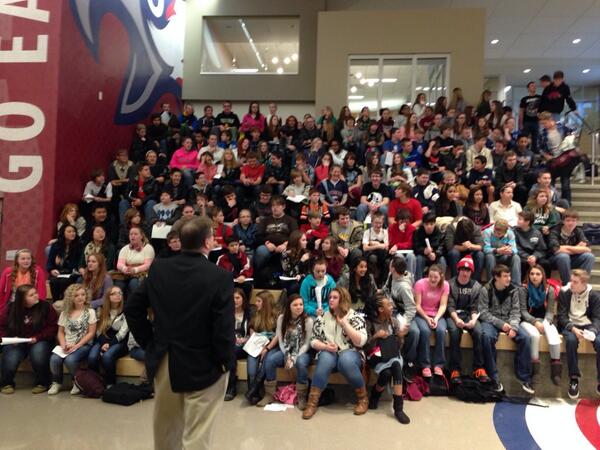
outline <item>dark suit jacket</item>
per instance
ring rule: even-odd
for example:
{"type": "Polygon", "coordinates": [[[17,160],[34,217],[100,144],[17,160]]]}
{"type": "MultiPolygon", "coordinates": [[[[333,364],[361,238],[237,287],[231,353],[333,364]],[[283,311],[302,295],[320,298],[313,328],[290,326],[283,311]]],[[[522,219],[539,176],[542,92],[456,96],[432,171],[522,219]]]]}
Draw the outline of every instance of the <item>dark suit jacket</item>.
{"type": "Polygon", "coordinates": [[[165,354],[169,353],[169,371],[172,391],[177,392],[187,392],[205,389],[213,384],[226,372],[232,369],[236,361],[234,350],[235,341],[233,292],[234,284],[231,274],[208,261],[203,254],[191,252],[184,252],[171,258],[155,260],[149,271],[149,276],[131,296],[125,306],[125,313],[130,330],[141,347],[146,350],[146,365],[149,378],[153,378],[165,354]],[[147,307],[152,307],[155,316],[152,324],[147,318],[147,307]]]}

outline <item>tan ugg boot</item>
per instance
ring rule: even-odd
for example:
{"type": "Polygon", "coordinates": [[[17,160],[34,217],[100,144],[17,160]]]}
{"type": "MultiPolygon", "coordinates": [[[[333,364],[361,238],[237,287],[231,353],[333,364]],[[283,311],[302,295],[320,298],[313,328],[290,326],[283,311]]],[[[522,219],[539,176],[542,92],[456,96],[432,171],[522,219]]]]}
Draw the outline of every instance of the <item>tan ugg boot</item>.
{"type": "Polygon", "coordinates": [[[313,417],[317,410],[320,396],[321,394],[321,389],[315,387],[311,387],[308,397],[307,403],[302,415],[303,419],[309,419],[313,417]]]}

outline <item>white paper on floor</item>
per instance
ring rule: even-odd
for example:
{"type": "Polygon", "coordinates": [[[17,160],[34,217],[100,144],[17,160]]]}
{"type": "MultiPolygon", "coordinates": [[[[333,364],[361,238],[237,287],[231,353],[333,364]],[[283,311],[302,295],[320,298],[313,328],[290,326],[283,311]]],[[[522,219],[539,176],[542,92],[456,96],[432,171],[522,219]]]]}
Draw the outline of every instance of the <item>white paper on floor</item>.
{"type": "Polygon", "coordinates": [[[264,411],[277,412],[284,412],[288,410],[288,409],[292,409],[295,407],[292,405],[277,403],[272,403],[270,404],[269,404],[264,407],[264,411]]]}

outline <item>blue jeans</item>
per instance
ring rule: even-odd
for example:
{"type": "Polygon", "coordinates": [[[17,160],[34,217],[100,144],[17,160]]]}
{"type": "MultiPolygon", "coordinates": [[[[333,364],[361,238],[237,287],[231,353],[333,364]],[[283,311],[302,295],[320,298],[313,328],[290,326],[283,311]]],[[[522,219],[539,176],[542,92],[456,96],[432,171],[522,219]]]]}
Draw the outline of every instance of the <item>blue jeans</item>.
{"type": "Polygon", "coordinates": [[[361,357],[358,351],[352,349],[348,349],[338,353],[324,351],[318,352],[316,367],[313,374],[312,386],[322,390],[327,386],[329,376],[331,372],[336,370],[340,372],[348,382],[354,389],[359,389],[365,386],[361,371],[361,357]]]}
{"type": "Polygon", "coordinates": [[[54,345],[48,341],[40,341],[33,344],[27,344],[7,345],[2,348],[2,374],[0,386],[10,385],[14,386],[14,378],[19,365],[25,358],[29,357],[34,373],[34,380],[35,385],[49,386],[50,382],[50,375],[49,364],[51,352],[54,345]]]}
{"type": "MultiPolygon", "coordinates": [[[[463,332],[463,329],[458,328],[452,318],[448,317],[446,318],[448,331],[450,338],[450,344],[449,349],[450,355],[448,365],[450,371],[456,370],[461,371],[461,349],[460,345],[463,332]]],[[[482,329],[481,324],[478,320],[473,329],[465,329],[471,336],[473,343],[473,363],[472,365],[473,371],[484,367],[481,345],[482,329]]]]}
{"type": "Polygon", "coordinates": [[[139,286],[141,282],[141,278],[131,277],[129,279],[123,280],[115,280],[114,284],[120,288],[126,297],[129,297],[139,286]]]}
{"type": "Polygon", "coordinates": [[[447,262],[450,268],[451,276],[454,277],[457,275],[457,271],[456,267],[461,258],[467,255],[471,255],[473,259],[474,263],[475,270],[473,274],[473,279],[480,281],[481,279],[481,273],[484,263],[484,255],[482,251],[466,252],[460,252],[455,249],[453,249],[448,252],[447,257],[447,262]]]}
{"type": "Polygon", "coordinates": [[[100,364],[101,363],[105,371],[105,378],[106,384],[114,384],[116,381],[116,366],[117,360],[127,354],[127,347],[125,342],[120,342],[109,347],[109,349],[105,352],[101,354],[101,344],[97,343],[93,345],[88,355],[88,367],[93,370],[98,372],[100,364]]]}
{"type": "Polygon", "coordinates": [[[52,381],[62,384],[63,378],[63,362],[72,376],[74,376],[79,367],[80,363],[86,360],[91,349],[91,344],[86,344],[70,354],[64,359],[53,353],[50,358],[50,369],[52,376],[52,381]]]}
{"type": "Polygon", "coordinates": [[[438,264],[442,266],[444,273],[445,273],[447,267],[445,258],[442,256],[438,258],[433,262],[428,258],[423,255],[416,255],[416,266],[414,274],[415,274],[415,281],[422,280],[425,267],[431,266],[433,264],[438,264]]]}
{"type": "Polygon", "coordinates": [[[194,183],[195,171],[191,169],[182,169],[182,181],[184,185],[188,188],[192,187],[194,183]]]}
{"type": "MultiPolygon", "coordinates": [[[[153,206],[157,204],[155,200],[148,200],[142,205],[144,217],[147,223],[148,229],[152,229],[153,206]]],[[[120,223],[124,223],[124,218],[125,212],[129,209],[133,207],[130,201],[123,198],[119,203],[118,207],[119,211],[119,217],[120,223]]]]}
{"type": "MultiPolygon", "coordinates": [[[[531,338],[520,326],[514,339],[517,346],[514,358],[514,369],[516,377],[522,382],[531,382],[532,375],[531,354],[531,338]]],[[[482,322],[482,350],[485,368],[488,374],[493,380],[498,381],[498,373],[496,365],[496,345],[500,331],[495,326],[488,322],[482,322]]]]}
{"type": "MultiPolygon", "coordinates": [[[[570,331],[564,330],[563,333],[565,340],[568,367],[569,377],[572,378],[581,378],[581,373],[578,366],[578,356],[577,352],[579,341],[574,333],[570,331]]],[[[593,343],[593,346],[596,352],[597,381],[600,383],[600,335],[599,333],[593,343]]],[[[577,327],[583,329],[589,328],[590,326],[577,327]]]]}
{"type": "Polygon", "coordinates": [[[515,285],[520,285],[522,281],[521,274],[521,262],[520,258],[517,254],[509,255],[497,255],[490,253],[485,254],[485,265],[488,279],[492,279],[492,271],[495,266],[499,264],[505,264],[510,270],[511,276],[511,280],[515,285]]]}
{"type": "Polygon", "coordinates": [[[264,359],[261,365],[260,356],[256,357],[248,355],[247,360],[247,378],[249,382],[257,376],[261,379],[265,379],[266,360],[270,357],[271,353],[275,353],[279,351],[277,347],[267,352],[264,359]]]}
{"type": "MultiPolygon", "coordinates": [[[[356,220],[360,222],[364,222],[370,210],[368,205],[360,203],[357,208],[355,213],[356,217],[356,220]]],[[[387,224],[388,210],[388,206],[382,204],[378,209],[384,216],[384,223],[387,224]]]]}
{"type": "Polygon", "coordinates": [[[271,253],[268,248],[264,245],[260,245],[254,252],[254,267],[255,271],[258,271],[266,266],[272,256],[277,253],[271,253]]]}
{"type": "Polygon", "coordinates": [[[570,279],[570,273],[572,269],[579,268],[583,269],[590,273],[593,268],[595,261],[595,256],[591,253],[585,253],[574,255],[570,255],[566,253],[560,252],[552,256],[550,260],[552,265],[556,267],[559,272],[563,286],[566,285],[570,279]]]}
{"type": "Polygon", "coordinates": [[[420,331],[418,326],[414,318],[409,325],[409,329],[407,334],[404,338],[404,343],[402,352],[407,363],[415,363],[417,359],[417,353],[418,345],[420,337],[420,331]]]}
{"type": "Polygon", "coordinates": [[[438,322],[436,329],[432,330],[425,320],[421,316],[416,316],[414,320],[419,330],[420,334],[418,342],[418,349],[417,362],[421,368],[431,367],[430,344],[430,337],[433,331],[435,332],[436,340],[434,348],[433,362],[433,366],[438,367],[444,366],[445,362],[445,334],[447,327],[445,319],[441,318],[438,322]]]}
{"type": "Polygon", "coordinates": [[[145,350],[140,347],[135,347],[130,350],[130,355],[134,360],[142,362],[145,362],[145,350]]]}
{"type": "MultiPolygon", "coordinates": [[[[265,358],[265,366],[266,380],[271,381],[276,380],[276,372],[278,367],[284,367],[285,361],[283,352],[278,349],[275,351],[269,352],[265,358]]],[[[308,384],[308,368],[312,359],[312,353],[309,351],[298,356],[295,363],[297,383],[302,384],[308,384]]]]}

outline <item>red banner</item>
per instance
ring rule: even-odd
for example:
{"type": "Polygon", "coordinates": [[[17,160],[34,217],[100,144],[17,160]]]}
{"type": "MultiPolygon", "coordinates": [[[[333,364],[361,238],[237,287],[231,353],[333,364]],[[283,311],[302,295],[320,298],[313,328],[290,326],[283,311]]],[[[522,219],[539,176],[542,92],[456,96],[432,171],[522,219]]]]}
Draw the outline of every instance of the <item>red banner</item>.
{"type": "Polygon", "coordinates": [[[33,250],[39,258],[43,255],[44,242],[42,237],[49,235],[49,230],[53,226],[52,195],[54,188],[54,168],[56,137],[56,114],[58,98],[59,40],[62,2],[49,0],[0,0],[0,191],[3,195],[2,206],[2,221],[0,239],[0,260],[4,265],[14,250],[25,247],[33,250]]]}

